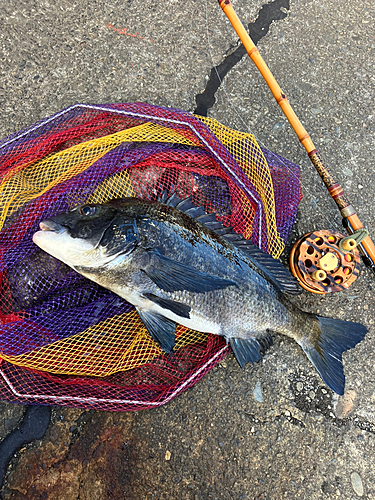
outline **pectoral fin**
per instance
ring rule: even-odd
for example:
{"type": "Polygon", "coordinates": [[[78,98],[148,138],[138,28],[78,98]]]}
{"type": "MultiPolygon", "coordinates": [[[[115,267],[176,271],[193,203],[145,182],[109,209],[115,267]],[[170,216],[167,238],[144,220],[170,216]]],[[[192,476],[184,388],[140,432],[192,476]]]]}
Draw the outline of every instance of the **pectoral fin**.
{"type": "Polygon", "coordinates": [[[201,293],[213,290],[221,289],[237,284],[231,280],[222,279],[194,269],[182,263],[173,260],[158,253],[153,251],[153,265],[148,266],[144,271],[153,282],[160,288],[167,292],[181,291],[184,290],[197,293],[201,293]]]}
{"type": "Polygon", "coordinates": [[[137,311],[144,325],[154,341],[155,340],[162,350],[168,353],[172,353],[175,342],[176,324],[172,321],[157,313],[144,310],[137,308],[137,311]]]}

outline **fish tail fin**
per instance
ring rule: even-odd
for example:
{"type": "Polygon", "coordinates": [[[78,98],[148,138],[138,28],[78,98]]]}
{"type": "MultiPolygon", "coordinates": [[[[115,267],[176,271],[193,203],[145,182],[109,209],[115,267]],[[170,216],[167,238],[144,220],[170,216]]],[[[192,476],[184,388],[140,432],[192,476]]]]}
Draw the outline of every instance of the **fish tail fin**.
{"type": "Polygon", "coordinates": [[[316,316],[314,319],[315,326],[311,334],[298,342],[326,385],[335,392],[340,395],[344,394],[345,377],[343,372],[342,355],[346,351],[352,348],[364,338],[367,330],[363,325],[357,323],[316,316]]]}

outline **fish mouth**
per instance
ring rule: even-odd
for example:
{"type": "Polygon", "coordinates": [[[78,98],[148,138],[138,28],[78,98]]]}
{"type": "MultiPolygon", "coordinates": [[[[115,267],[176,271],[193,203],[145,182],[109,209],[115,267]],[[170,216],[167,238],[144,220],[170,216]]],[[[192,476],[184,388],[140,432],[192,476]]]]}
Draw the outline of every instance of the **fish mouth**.
{"type": "Polygon", "coordinates": [[[50,219],[48,219],[40,222],[39,226],[42,231],[58,232],[62,232],[66,230],[66,228],[60,224],[50,219]]]}

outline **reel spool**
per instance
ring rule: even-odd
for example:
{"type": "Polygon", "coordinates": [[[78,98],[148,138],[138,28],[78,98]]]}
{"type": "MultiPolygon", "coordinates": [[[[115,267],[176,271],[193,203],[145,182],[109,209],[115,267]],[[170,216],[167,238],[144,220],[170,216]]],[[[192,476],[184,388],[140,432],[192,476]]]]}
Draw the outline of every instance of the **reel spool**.
{"type": "Polygon", "coordinates": [[[322,294],[341,291],[347,288],[355,281],[359,274],[360,255],[357,247],[357,243],[354,238],[347,237],[339,232],[328,230],[321,230],[306,234],[296,242],[292,249],[290,256],[290,267],[293,274],[297,279],[303,288],[313,293],[322,294]]]}

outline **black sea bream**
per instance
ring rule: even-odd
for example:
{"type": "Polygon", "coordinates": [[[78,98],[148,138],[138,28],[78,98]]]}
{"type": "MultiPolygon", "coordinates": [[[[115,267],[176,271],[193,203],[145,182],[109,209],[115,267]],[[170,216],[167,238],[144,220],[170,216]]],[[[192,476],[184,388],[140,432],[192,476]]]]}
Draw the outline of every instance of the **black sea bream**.
{"type": "Polygon", "coordinates": [[[101,205],[86,204],[41,222],[39,230],[32,239],[39,247],[85,276],[122,297],[135,306],[148,332],[166,353],[174,349],[176,322],[198,331],[224,336],[229,343],[241,368],[248,361],[254,362],[260,359],[262,350],[269,342],[271,332],[283,334],[295,340],[302,348],[326,384],[339,395],[344,393],[344,378],[341,354],[362,340],[366,332],[365,327],[356,323],[324,318],[299,310],[284,295],[299,293],[299,286],[289,272],[276,260],[228,228],[224,228],[213,215],[206,215],[202,208],[193,207],[189,200],[181,201],[174,195],[162,202],[152,202],[135,198],[128,198],[113,200],[101,205]]]}

